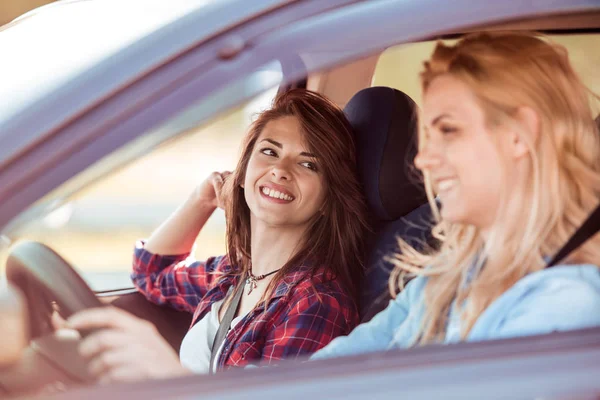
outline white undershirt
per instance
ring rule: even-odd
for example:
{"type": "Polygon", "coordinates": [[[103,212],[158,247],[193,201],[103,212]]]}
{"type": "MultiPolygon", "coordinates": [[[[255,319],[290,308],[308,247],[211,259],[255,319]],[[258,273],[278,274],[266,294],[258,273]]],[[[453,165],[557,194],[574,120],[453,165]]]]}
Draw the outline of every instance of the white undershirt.
{"type": "MultiPolygon", "coordinates": [[[[183,366],[198,374],[208,374],[211,355],[211,351],[219,326],[218,315],[224,300],[211,303],[211,310],[198,322],[188,331],[183,340],[180,349],[180,361],[183,366]]],[[[216,354],[212,370],[216,370],[217,363],[225,341],[224,339],[216,354]]],[[[244,317],[244,314],[233,319],[229,329],[233,329],[244,317]]]]}

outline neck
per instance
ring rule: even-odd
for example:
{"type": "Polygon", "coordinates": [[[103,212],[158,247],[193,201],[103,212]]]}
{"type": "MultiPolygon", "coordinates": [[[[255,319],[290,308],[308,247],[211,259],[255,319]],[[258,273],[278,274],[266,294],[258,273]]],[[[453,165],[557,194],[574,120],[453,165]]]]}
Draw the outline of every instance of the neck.
{"type": "Polygon", "coordinates": [[[481,236],[486,243],[493,242],[500,240],[513,240],[527,223],[529,214],[528,210],[533,202],[533,189],[531,184],[527,181],[528,171],[521,168],[519,173],[515,173],[508,178],[503,187],[504,194],[500,203],[496,208],[496,214],[492,218],[488,220],[486,226],[479,226],[481,236]],[[492,237],[494,231],[501,232],[502,237],[492,237]]]}
{"type": "Polygon", "coordinates": [[[306,227],[304,226],[300,227],[296,226],[292,227],[269,226],[259,221],[252,221],[251,230],[251,245],[252,273],[255,275],[262,275],[280,269],[295,255],[302,243],[306,227]]]}

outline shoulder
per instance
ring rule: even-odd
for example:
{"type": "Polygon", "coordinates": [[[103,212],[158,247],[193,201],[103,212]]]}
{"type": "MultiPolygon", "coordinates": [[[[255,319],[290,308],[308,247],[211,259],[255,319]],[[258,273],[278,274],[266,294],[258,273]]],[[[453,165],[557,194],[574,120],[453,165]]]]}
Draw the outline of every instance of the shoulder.
{"type": "Polygon", "coordinates": [[[549,269],[545,269],[531,274],[521,279],[511,290],[515,292],[515,296],[530,303],[535,303],[539,301],[541,304],[549,302],[555,303],[560,302],[566,304],[580,303],[580,305],[591,304],[597,304],[600,300],[600,267],[593,265],[561,265],[549,269]]]}
{"type": "MultiPolygon", "coordinates": [[[[600,325],[600,270],[597,266],[589,265],[565,265],[537,272],[529,275],[518,282],[486,310],[487,315],[490,319],[494,315],[500,318],[496,336],[521,336],[529,334],[539,334],[565,330],[578,329],[600,325]]],[[[483,317],[482,322],[487,319],[483,317]]]]}
{"type": "Polygon", "coordinates": [[[313,274],[305,272],[288,293],[288,313],[315,313],[326,318],[343,318],[346,324],[354,326],[358,323],[358,311],[355,303],[350,295],[335,278],[334,280],[320,269],[313,274]]]}
{"type": "Polygon", "coordinates": [[[596,265],[562,265],[534,273],[524,278],[519,282],[522,300],[526,300],[524,304],[539,305],[542,309],[545,304],[555,307],[561,304],[560,308],[568,312],[569,307],[575,307],[579,310],[589,310],[594,307],[596,311],[600,310],[600,270],[596,265]]]}
{"type": "Polygon", "coordinates": [[[343,286],[339,280],[323,269],[317,269],[314,273],[308,272],[302,274],[300,279],[298,279],[293,291],[293,297],[298,299],[306,297],[310,297],[313,301],[316,297],[326,297],[335,299],[341,304],[353,302],[350,294],[343,286]]]}
{"type": "Polygon", "coordinates": [[[206,265],[206,270],[210,272],[223,273],[229,273],[234,271],[234,267],[231,264],[228,255],[221,255],[219,256],[214,256],[210,257],[204,262],[206,265]]]}
{"type": "Polygon", "coordinates": [[[424,290],[426,286],[428,281],[428,276],[421,275],[414,278],[407,283],[403,290],[401,290],[391,302],[394,306],[398,306],[402,308],[409,309],[421,304],[423,301],[424,290]]]}

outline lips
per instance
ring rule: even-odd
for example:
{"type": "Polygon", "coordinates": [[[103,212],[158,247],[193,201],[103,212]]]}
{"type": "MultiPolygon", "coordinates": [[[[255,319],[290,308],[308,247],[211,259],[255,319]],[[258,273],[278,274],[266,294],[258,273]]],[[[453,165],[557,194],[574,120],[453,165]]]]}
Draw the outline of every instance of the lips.
{"type": "Polygon", "coordinates": [[[277,200],[280,202],[290,202],[294,200],[295,196],[283,187],[279,185],[274,184],[270,184],[260,185],[259,189],[262,195],[270,199],[277,200]]]}

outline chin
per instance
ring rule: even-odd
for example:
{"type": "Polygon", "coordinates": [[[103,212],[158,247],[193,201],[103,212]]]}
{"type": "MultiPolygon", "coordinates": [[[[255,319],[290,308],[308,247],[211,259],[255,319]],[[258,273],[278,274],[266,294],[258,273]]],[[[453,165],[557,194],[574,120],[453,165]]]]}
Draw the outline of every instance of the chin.
{"type": "Polygon", "coordinates": [[[255,214],[256,219],[260,221],[265,224],[272,226],[280,226],[289,224],[289,218],[288,218],[280,213],[275,213],[267,212],[263,211],[255,214]]]}
{"type": "Polygon", "coordinates": [[[441,211],[441,216],[444,221],[450,223],[458,224],[462,224],[466,223],[467,219],[464,211],[457,207],[453,207],[452,205],[446,206],[442,204],[441,211]]]}

